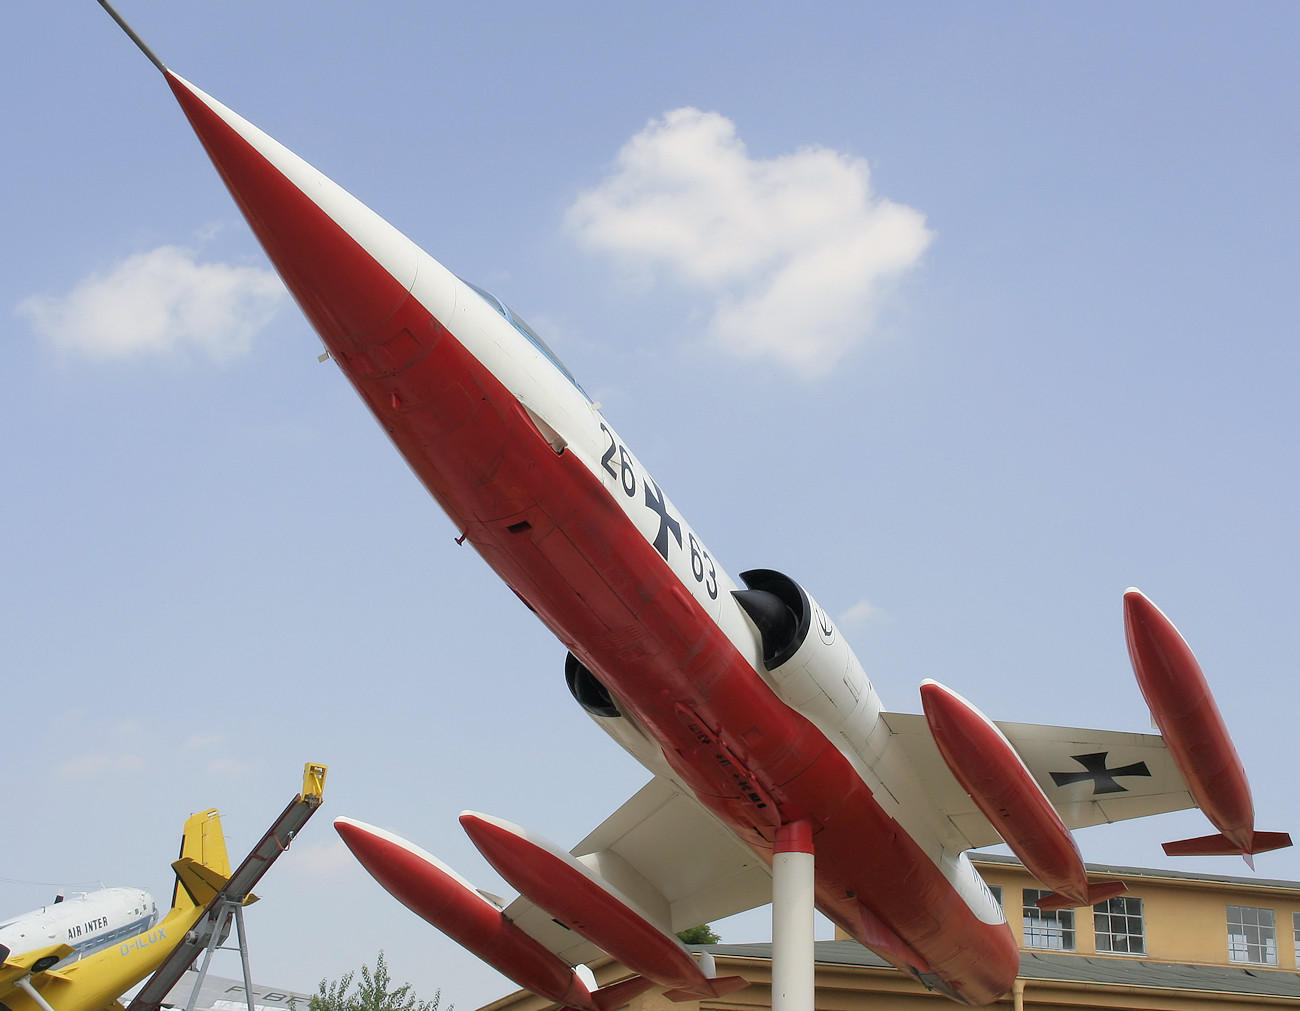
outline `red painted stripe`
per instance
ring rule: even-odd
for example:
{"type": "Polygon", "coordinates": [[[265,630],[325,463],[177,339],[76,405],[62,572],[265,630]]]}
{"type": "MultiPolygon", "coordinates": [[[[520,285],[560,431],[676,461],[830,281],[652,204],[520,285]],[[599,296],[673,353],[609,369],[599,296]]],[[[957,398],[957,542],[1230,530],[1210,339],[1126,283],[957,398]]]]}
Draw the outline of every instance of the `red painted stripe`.
{"type": "Polygon", "coordinates": [[[774,853],[799,853],[814,854],[812,823],[807,819],[801,819],[781,826],[777,833],[774,848],[774,853]]]}

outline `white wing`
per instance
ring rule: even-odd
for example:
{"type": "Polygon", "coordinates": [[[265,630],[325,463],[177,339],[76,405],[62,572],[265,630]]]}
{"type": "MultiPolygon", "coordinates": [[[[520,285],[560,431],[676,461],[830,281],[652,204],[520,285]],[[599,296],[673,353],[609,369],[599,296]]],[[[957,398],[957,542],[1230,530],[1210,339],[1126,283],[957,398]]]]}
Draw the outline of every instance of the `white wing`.
{"type": "MultiPolygon", "coordinates": [[[[1072,829],[1175,811],[1196,806],[1165,744],[1158,735],[1000,722],[995,724],[1009,740],[1068,827],[1072,829]]],[[[923,716],[889,712],[882,714],[882,719],[927,787],[932,802],[944,812],[959,834],[974,848],[1001,843],[1000,837],[952,776],[939,753],[923,716]]]]}
{"type": "MultiPolygon", "coordinates": [[[[570,851],[650,915],[656,925],[671,933],[771,902],[771,873],[769,867],[696,801],[662,778],[653,779],[570,851]]],[[[591,961],[601,950],[553,920],[548,914],[520,896],[505,908],[505,915],[554,953],[572,964],[591,961]]]]}

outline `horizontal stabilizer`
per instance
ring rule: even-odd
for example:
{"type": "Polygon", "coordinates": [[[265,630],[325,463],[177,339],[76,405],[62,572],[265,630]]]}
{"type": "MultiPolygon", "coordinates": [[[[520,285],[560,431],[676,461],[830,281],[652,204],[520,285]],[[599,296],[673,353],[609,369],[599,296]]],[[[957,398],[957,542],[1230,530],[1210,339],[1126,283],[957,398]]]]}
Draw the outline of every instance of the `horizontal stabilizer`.
{"type": "MultiPolygon", "coordinates": [[[[750,982],[743,977],[738,976],[715,977],[708,980],[706,987],[708,994],[714,998],[719,998],[747,987],[750,982]]],[[[664,992],[664,996],[672,1002],[699,1001],[701,997],[700,993],[693,990],[675,989],[664,992]]]]}
{"type": "MultiPolygon", "coordinates": [[[[228,877],[190,857],[182,857],[171,864],[179,880],[196,905],[206,907],[221,891],[228,881],[228,877]]],[[[257,900],[256,896],[250,895],[244,901],[245,906],[257,900]]]]}
{"type": "Polygon", "coordinates": [[[7,986],[34,972],[41,972],[56,964],[74,953],[75,949],[66,944],[56,944],[11,956],[9,949],[4,949],[5,959],[0,967],[0,987],[7,986]]]}
{"type": "Polygon", "coordinates": [[[1120,881],[1108,881],[1089,884],[1085,902],[1079,902],[1055,892],[1040,898],[1036,901],[1037,908],[1044,910],[1053,910],[1071,908],[1082,906],[1094,906],[1128,891],[1127,885],[1120,881]]]}
{"type": "Polygon", "coordinates": [[[1251,853],[1260,853],[1289,847],[1293,845],[1289,832],[1255,831],[1252,840],[1251,853]]]}
{"type": "Polygon", "coordinates": [[[1241,855],[1246,856],[1288,847],[1293,844],[1289,833],[1256,831],[1252,833],[1251,845],[1244,849],[1221,833],[1164,843],[1162,847],[1167,856],[1241,855]]]}
{"type": "Polygon", "coordinates": [[[626,1005],[653,986],[653,982],[641,976],[634,976],[628,979],[603,987],[592,992],[591,997],[598,1011],[613,1011],[626,1005]]]}

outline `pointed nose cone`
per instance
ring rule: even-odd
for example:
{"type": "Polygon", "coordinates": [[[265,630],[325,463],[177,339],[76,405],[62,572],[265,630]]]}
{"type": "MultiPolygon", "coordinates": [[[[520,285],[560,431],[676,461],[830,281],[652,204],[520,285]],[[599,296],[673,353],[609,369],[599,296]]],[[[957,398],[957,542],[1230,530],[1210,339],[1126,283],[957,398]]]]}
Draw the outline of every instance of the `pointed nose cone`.
{"type": "MultiPolygon", "coordinates": [[[[332,350],[340,350],[334,342],[374,333],[406,300],[414,282],[421,257],[438,268],[416,245],[359,201],[293,153],[187,81],[168,71],[165,78],[205,149],[278,272],[317,332],[332,350]]],[[[447,318],[455,292],[451,284],[434,287],[435,303],[444,295],[446,304],[425,305],[436,317],[447,318]]]]}

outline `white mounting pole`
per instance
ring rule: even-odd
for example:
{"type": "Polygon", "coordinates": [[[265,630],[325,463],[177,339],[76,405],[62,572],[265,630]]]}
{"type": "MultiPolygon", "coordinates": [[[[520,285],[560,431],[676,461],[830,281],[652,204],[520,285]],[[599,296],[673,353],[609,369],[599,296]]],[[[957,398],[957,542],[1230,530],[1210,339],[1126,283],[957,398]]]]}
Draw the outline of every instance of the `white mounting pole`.
{"type": "Polygon", "coordinates": [[[31,982],[29,974],[16,981],[15,985],[22,990],[45,1011],[56,1011],[35,988],[31,982]]]}
{"type": "Polygon", "coordinates": [[[814,861],[811,824],[805,819],[781,826],[777,833],[773,864],[773,882],[772,1011],[814,1011],[815,993],[814,910],[814,861]]]}

